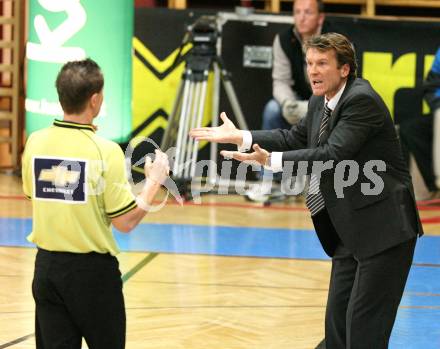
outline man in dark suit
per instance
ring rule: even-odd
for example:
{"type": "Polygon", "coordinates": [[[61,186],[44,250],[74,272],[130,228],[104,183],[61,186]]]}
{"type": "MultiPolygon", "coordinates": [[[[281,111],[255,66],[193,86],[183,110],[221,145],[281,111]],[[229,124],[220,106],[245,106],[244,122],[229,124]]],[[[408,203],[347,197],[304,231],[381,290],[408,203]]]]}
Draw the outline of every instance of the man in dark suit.
{"type": "Polygon", "coordinates": [[[417,236],[423,234],[415,203],[411,179],[404,162],[391,117],[383,101],[366,80],[356,78],[357,65],[352,44],[342,34],[328,33],[309,39],[305,44],[307,71],[313,92],[306,117],[289,130],[253,131],[242,131],[237,129],[224,113],[220,116],[224,122],[220,127],[195,129],[190,132],[195,139],[216,142],[238,144],[240,151],[223,151],[221,155],[242,161],[259,163],[275,171],[282,170],[284,176],[295,174],[304,162],[311,177],[306,203],[311,212],[313,223],[324,250],[332,259],[332,268],[325,322],[325,340],[327,349],[387,349],[390,336],[412,261],[417,236]],[[253,153],[244,153],[252,145],[253,153]]]}

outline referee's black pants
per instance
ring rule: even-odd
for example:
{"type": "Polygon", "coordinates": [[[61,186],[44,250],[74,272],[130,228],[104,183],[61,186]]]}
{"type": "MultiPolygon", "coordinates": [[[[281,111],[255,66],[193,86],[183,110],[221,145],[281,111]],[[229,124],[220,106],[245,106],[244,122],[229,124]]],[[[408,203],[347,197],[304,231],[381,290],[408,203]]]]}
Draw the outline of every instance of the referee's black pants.
{"type": "Polygon", "coordinates": [[[124,300],[122,290],[122,282],[117,259],[109,254],[90,253],[82,254],[59,252],[51,252],[39,249],[36,258],[32,291],[36,306],[35,332],[37,349],[80,349],[82,338],[86,340],[89,349],[123,349],[125,345],[126,322],[124,300]]]}

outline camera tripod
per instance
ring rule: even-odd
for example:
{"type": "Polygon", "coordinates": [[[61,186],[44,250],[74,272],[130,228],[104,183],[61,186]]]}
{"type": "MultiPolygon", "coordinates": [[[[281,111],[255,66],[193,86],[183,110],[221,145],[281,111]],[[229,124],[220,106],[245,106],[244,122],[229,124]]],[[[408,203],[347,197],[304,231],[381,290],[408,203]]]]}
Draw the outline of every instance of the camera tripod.
{"type": "MultiPolygon", "coordinates": [[[[172,168],[173,178],[181,189],[184,197],[188,194],[188,185],[196,173],[199,142],[189,137],[190,129],[202,126],[202,121],[206,105],[209,72],[214,71],[214,81],[212,101],[213,105],[212,109],[213,117],[211,124],[214,127],[218,125],[218,117],[220,86],[220,79],[240,129],[247,129],[247,125],[244,117],[232,83],[230,74],[224,67],[222,60],[216,53],[215,46],[194,46],[185,59],[186,65],[168,122],[168,126],[162,140],[161,149],[168,149],[173,146],[177,147],[172,168]]],[[[212,143],[210,151],[210,160],[216,159],[217,153],[217,143],[212,143]]],[[[213,170],[209,167],[208,181],[215,182],[216,175],[213,170]]]]}

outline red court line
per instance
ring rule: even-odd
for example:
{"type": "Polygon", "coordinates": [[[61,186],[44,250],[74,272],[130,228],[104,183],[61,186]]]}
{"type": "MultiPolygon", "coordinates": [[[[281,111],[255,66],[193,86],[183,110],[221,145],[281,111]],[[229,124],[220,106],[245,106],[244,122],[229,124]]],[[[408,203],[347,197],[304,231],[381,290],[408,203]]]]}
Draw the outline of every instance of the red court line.
{"type": "MultiPolygon", "coordinates": [[[[183,206],[196,206],[219,207],[232,207],[247,208],[262,209],[277,210],[300,211],[307,211],[307,208],[301,207],[291,207],[286,205],[284,206],[272,206],[274,205],[265,206],[262,204],[251,204],[229,203],[204,203],[198,204],[191,201],[185,201],[183,206]]],[[[25,196],[21,195],[0,195],[0,200],[23,200],[27,201],[28,200],[25,196]]],[[[169,201],[166,205],[180,205],[175,201],[169,201]]],[[[158,204],[162,202],[159,200],[154,200],[153,203],[158,204]]]]}
{"type": "Polygon", "coordinates": [[[421,219],[421,222],[424,224],[429,224],[440,223],[440,216],[435,216],[437,217],[433,217],[425,218],[421,219]]]}
{"type": "Polygon", "coordinates": [[[433,199],[429,200],[420,200],[416,202],[420,205],[433,205],[440,206],[440,199],[433,199]]]}
{"type": "MultiPolygon", "coordinates": [[[[262,204],[231,203],[233,202],[227,203],[228,202],[222,203],[204,203],[198,204],[191,201],[184,202],[184,206],[195,206],[218,207],[224,207],[228,208],[229,207],[241,208],[260,209],[270,210],[293,211],[308,211],[308,209],[304,207],[293,207],[285,205],[282,206],[278,205],[273,205],[265,206],[262,204]]],[[[173,201],[167,204],[177,205],[179,204],[173,201]]]]}
{"type": "Polygon", "coordinates": [[[440,206],[432,206],[418,205],[417,207],[419,211],[440,211],[440,206]]]}
{"type": "MultiPolygon", "coordinates": [[[[277,210],[296,211],[308,211],[308,209],[304,207],[293,207],[285,205],[286,206],[275,206],[273,205],[265,206],[262,204],[250,204],[243,203],[245,204],[237,203],[205,203],[197,204],[193,202],[187,201],[183,205],[194,206],[203,206],[226,207],[237,207],[244,208],[267,209],[277,210]]],[[[419,203],[417,207],[419,211],[440,211],[440,206],[420,205],[419,203]]],[[[178,205],[178,203],[174,201],[166,203],[173,205],[178,205]]],[[[158,203],[161,201],[156,201],[153,203],[158,203]]]]}
{"type": "MultiPolygon", "coordinates": [[[[286,205],[273,205],[265,206],[262,204],[253,204],[225,202],[226,203],[204,203],[198,204],[191,201],[187,201],[182,205],[187,206],[212,207],[239,208],[254,209],[260,209],[278,211],[294,211],[305,212],[309,210],[304,207],[294,207],[286,205]]],[[[440,206],[434,206],[424,205],[420,203],[425,203],[436,204],[438,201],[440,204],[440,200],[431,200],[431,201],[422,201],[418,202],[418,211],[440,211],[440,206]]],[[[0,199],[7,200],[28,200],[25,196],[21,195],[0,195],[0,199]]],[[[427,224],[432,223],[440,223],[440,217],[432,217],[428,218],[421,219],[422,222],[427,224]]],[[[169,201],[166,205],[180,205],[175,201],[169,201]]],[[[152,203],[158,204],[162,201],[156,200],[152,203]]]]}
{"type": "Polygon", "coordinates": [[[27,200],[27,198],[23,195],[0,195],[0,199],[7,200],[27,200]]]}

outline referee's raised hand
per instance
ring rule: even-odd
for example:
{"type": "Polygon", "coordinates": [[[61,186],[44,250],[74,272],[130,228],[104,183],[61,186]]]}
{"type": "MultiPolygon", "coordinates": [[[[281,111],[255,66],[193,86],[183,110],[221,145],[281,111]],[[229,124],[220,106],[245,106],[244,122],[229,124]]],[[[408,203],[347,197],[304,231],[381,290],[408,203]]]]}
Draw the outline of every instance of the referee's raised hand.
{"type": "Polygon", "coordinates": [[[155,153],[155,158],[153,162],[147,155],[144,167],[145,173],[146,178],[158,183],[163,184],[169,175],[170,169],[169,162],[167,154],[156,148],[155,153]]]}

